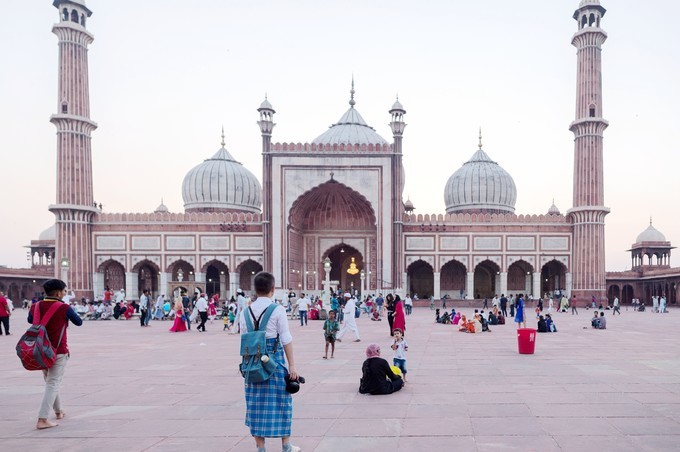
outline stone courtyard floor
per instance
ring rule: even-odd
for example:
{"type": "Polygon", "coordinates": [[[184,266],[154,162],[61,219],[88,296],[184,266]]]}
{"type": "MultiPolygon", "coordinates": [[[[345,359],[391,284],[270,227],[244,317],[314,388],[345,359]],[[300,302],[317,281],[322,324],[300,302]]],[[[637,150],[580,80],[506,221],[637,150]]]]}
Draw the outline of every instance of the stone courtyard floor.
{"type": "MultiPolygon", "coordinates": [[[[308,381],[294,398],[293,442],[305,451],[619,451],[680,450],[680,329],[677,320],[680,309],[665,315],[627,311],[613,319],[608,310],[608,331],[585,330],[593,311],[580,310],[580,316],[555,314],[558,333],[539,335],[535,355],[518,355],[515,325],[495,326],[493,332],[475,335],[456,332],[453,326],[433,324],[433,311],[419,307],[407,320],[409,382],[401,392],[388,396],[366,396],[357,393],[365,346],[377,341],[391,362],[387,321],[358,320],[363,342],[353,344],[351,334],[337,347],[335,360],[323,360],[322,322],[312,320],[306,328],[291,322],[298,370],[308,381]]],[[[239,338],[222,331],[221,321],[208,326],[208,332],[169,333],[170,322],[153,321],[151,328],[141,328],[136,321],[86,321],[81,328],[69,327],[71,353],[60,395],[67,415],[59,427],[42,431],[33,429],[43,389],[40,373],[24,371],[13,349],[25,327],[23,311],[17,310],[12,318],[13,337],[0,336],[0,444],[3,451],[250,451],[256,449],[244,422],[243,382],[237,371],[239,338]]],[[[280,441],[269,439],[268,450],[280,450],[280,441]]]]}

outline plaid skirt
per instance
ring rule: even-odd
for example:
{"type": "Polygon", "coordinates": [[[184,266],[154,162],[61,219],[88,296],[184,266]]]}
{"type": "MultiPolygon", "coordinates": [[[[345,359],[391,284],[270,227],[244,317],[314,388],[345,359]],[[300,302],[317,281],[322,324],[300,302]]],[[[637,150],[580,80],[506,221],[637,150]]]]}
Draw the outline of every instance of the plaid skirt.
{"type": "MultiPolygon", "coordinates": [[[[246,385],[245,390],[246,410],[245,425],[249,427],[252,436],[265,437],[287,437],[291,435],[292,415],[292,396],[285,389],[286,385],[285,381],[286,369],[280,365],[275,373],[267,380],[261,383],[251,383],[246,385]]],[[[280,343],[274,358],[279,364],[285,364],[283,347],[280,343]]],[[[267,350],[271,357],[275,341],[273,337],[267,340],[267,350]]]]}

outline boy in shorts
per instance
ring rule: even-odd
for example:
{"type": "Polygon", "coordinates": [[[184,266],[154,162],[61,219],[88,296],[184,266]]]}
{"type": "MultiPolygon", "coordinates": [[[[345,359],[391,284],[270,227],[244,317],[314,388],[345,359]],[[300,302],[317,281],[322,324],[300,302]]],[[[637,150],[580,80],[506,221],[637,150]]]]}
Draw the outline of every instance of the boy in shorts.
{"type": "Polygon", "coordinates": [[[391,347],[394,352],[393,365],[397,367],[401,370],[404,382],[406,382],[406,376],[407,372],[406,363],[406,351],[408,351],[408,345],[403,337],[403,332],[398,328],[393,329],[394,338],[392,342],[391,347]]]}
{"type": "Polygon", "coordinates": [[[331,350],[331,358],[334,358],[334,351],[335,347],[336,335],[340,328],[335,316],[336,312],[332,310],[328,312],[328,319],[324,323],[323,330],[324,328],[325,346],[325,352],[324,359],[328,359],[328,350],[330,344],[331,350]]]}

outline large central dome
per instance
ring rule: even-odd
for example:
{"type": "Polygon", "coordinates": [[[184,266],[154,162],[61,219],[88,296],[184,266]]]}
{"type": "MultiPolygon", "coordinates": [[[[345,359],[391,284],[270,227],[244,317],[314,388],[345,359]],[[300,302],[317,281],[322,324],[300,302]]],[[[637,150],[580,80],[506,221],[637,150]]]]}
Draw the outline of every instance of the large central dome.
{"type": "Polygon", "coordinates": [[[349,110],[334,124],[325,132],[312,141],[313,144],[343,144],[347,145],[362,144],[376,144],[385,145],[389,143],[377,133],[373,127],[369,126],[363,118],[355,108],[354,92],[354,84],[352,81],[351,98],[349,102],[350,106],[349,110]]]}
{"type": "Polygon", "coordinates": [[[222,147],[214,155],[188,172],[184,179],[182,189],[185,211],[190,212],[245,212],[260,213],[262,190],[260,183],[253,174],[240,163],[236,161],[226,149],[223,138],[222,147]]]}
{"type": "Polygon", "coordinates": [[[467,162],[450,177],[447,183],[444,194],[447,213],[514,213],[517,193],[515,183],[511,176],[482,150],[481,139],[480,135],[479,151],[475,152],[471,159],[467,162]]]}

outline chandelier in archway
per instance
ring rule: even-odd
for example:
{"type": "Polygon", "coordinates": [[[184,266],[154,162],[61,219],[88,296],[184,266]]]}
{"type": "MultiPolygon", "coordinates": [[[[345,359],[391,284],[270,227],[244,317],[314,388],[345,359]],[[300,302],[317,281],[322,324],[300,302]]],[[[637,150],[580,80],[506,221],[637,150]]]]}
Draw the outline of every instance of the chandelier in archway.
{"type": "Polygon", "coordinates": [[[356,264],[355,261],[355,257],[351,257],[351,262],[349,268],[347,269],[347,273],[351,275],[355,275],[359,273],[360,270],[358,269],[356,264]]]}

